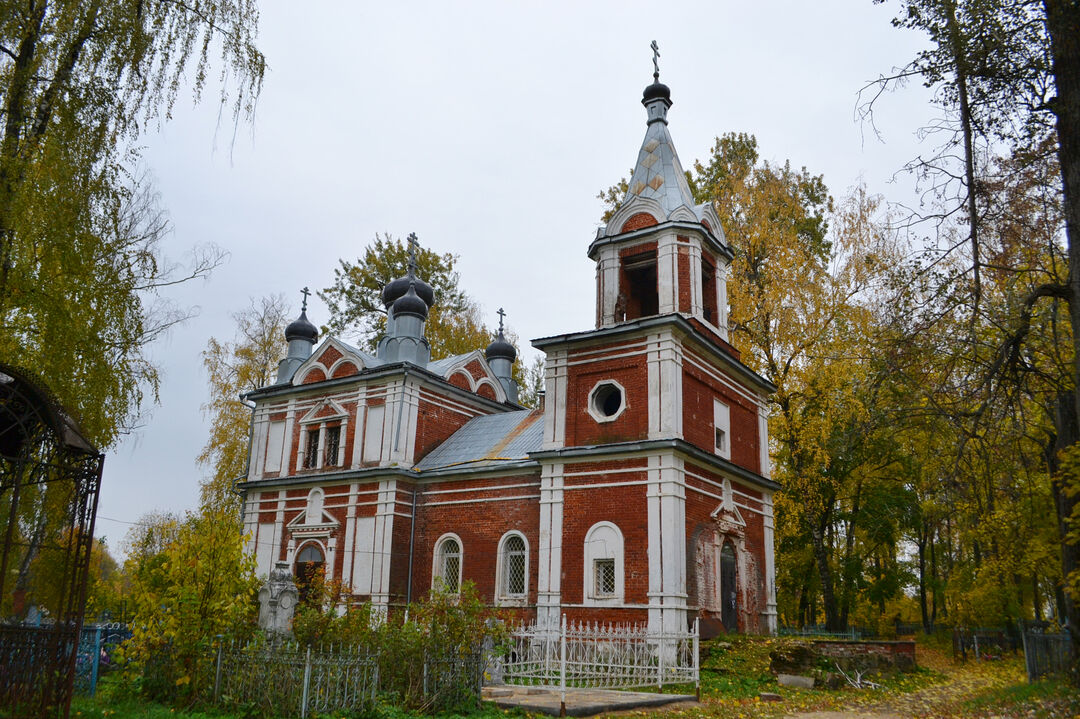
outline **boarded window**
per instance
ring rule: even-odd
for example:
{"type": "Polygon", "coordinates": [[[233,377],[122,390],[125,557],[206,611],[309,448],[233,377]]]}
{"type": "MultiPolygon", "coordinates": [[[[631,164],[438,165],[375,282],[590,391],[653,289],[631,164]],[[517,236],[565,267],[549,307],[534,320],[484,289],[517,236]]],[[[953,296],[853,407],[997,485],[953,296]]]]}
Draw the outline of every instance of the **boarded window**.
{"type": "Polygon", "coordinates": [[[278,421],[269,423],[267,438],[267,445],[264,471],[271,472],[280,472],[282,465],[285,430],[285,422],[278,421]]]}
{"type": "Polygon", "coordinates": [[[381,458],[382,437],[385,408],[384,404],[368,408],[364,439],[363,462],[378,462],[381,458]]]}

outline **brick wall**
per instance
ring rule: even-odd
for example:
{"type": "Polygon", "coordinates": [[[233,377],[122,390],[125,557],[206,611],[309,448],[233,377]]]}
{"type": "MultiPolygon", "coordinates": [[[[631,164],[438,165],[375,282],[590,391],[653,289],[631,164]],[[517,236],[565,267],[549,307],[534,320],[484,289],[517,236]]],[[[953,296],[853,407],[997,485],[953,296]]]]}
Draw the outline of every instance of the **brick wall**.
{"type": "Polygon", "coordinates": [[[529,556],[527,605],[535,605],[539,540],[539,529],[538,474],[476,480],[446,481],[426,486],[418,499],[413,572],[413,599],[425,596],[432,584],[433,554],[437,540],[448,532],[458,535],[462,543],[462,580],[473,580],[484,602],[494,603],[497,559],[499,542],[505,533],[512,530],[520,531],[527,539],[529,556]],[[431,494],[432,490],[467,490],[445,494],[431,494]],[[481,501],[495,498],[508,498],[503,501],[481,501]],[[533,497],[529,499],[511,499],[523,496],[533,497]],[[449,501],[462,503],[436,504],[449,501]]]}
{"type": "Polygon", "coordinates": [[[714,400],[718,399],[730,407],[731,461],[744,468],[760,473],[759,430],[757,409],[744,398],[688,362],[683,362],[683,426],[685,439],[706,452],[713,453],[715,449],[714,420],[714,400]]]}
{"type": "MultiPolygon", "coordinates": [[[[648,604],[648,555],[647,486],[643,483],[637,486],[597,487],[584,490],[564,491],[562,550],[562,602],[572,604],[583,603],[585,571],[584,562],[584,540],[589,529],[598,522],[607,521],[616,525],[622,534],[624,549],[624,602],[632,604],[648,604]]],[[[647,481],[647,472],[643,470],[639,473],[621,473],[602,477],[576,478],[566,477],[566,486],[607,482],[647,481]]]]}
{"type": "MultiPolygon", "coordinates": [[[[600,444],[645,439],[648,432],[648,374],[646,357],[644,353],[633,357],[624,357],[607,360],[602,359],[574,368],[567,381],[567,413],[566,440],[567,446],[600,444]],[[626,408],[615,420],[608,422],[598,422],[588,412],[589,395],[596,384],[603,380],[615,380],[626,390],[623,398],[626,408]]],[[[612,353],[618,353],[618,348],[613,348],[612,353]]]]}

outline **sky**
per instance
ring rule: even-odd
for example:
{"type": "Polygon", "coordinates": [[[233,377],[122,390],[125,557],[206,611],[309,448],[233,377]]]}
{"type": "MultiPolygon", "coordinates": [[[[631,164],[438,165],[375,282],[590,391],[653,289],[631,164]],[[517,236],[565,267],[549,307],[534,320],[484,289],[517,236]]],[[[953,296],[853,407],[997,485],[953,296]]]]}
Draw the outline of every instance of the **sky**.
{"type": "MultiPolygon", "coordinates": [[[[855,117],[860,87],[914,58],[925,38],[890,26],[899,5],[857,0],[602,2],[400,2],[266,2],[261,9],[258,43],[269,64],[254,121],[235,128],[208,91],[199,107],[182,95],[169,123],[140,139],[143,168],[151,173],[173,228],[162,249],[171,261],[182,262],[195,247],[213,244],[229,253],[210,278],[172,288],[162,297],[196,313],[146,352],[164,376],[158,404],[146,406],[138,426],[107,454],[95,533],[117,549],[128,529],[149,511],[181,512],[197,507],[199,479],[209,472],[195,463],[209,431],[201,406],[209,397],[200,355],[210,337],[232,340],[235,314],[263,296],[281,293],[298,314],[302,287],[327,288],[339,259],[355,260],[378,233],[416,234],[424,247],[457,255],[461,286],[478,302],[491,328],[501,306],[531,360],[530,339],[594,327],[595,267],[585,254],[604,211],[597,194],[630,173],[646,128],[640,92],[652,81],[651,40],[660,46],[660,79],[672,89],[669,131],[685,168],[706,157],[717,136],[732,131],[754,133],[763,159],[822,174],[834,197],[842,198],[860,181],[890,202],[913,202],[912,180],[898,173],[906,162],[926,150],[917,132],[934,114],[928,91],[916,84],[879,99],[875,132],[855,117]]],[[[329,317],[324,305],[313,296],[307,314],[317,326],[329,317]]]]}

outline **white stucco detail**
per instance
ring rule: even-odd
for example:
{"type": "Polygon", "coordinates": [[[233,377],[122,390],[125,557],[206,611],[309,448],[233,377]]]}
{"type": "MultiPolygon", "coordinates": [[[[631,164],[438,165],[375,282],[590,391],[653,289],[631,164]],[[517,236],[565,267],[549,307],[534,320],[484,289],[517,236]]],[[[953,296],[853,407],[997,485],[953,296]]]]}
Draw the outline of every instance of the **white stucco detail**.
{"type": "Polygon", "coordinates": [[[374,525],[374,537],[372,554],[371,587],[370,591],[372,604],[377,606],[380,613],[385,612],[389,605],[390,593],[390,577],[393,528],[397,481],[393,479],[380,481],[374,525]]]}
{"type": "Polygon", "coordinates": [[[567,402],[567,354],[565,350],[553,350],[547,354],[545,373],[545,391],[544,438],[543,449],[557,449],[565,446],[567,402]]]}
{"type": "Polygon", "coordinates": [[[648,475],[648,494],[649,622],[650,631],[673,631],[686,628],[686,521],[683,461],[670,454],[649,456],[648,475]]]}
{"type": "Polygon", "coordinates": [[[775,574],[774,535],[773,494],[768,492],[763,492],[763,522],[765,575],[766,589],[766,608],[764,612],[764,624],[770,634],[776,634],[778,630],[778,618],[776,598],[775,574]]]}
{"type": "Polygon", "coordinates": [[[650,439],[667,438],[683,438],[682,413],[682,348],[669,330],[662,333],[650,335],[648,339],[648,357],[647,361],[649,404],[648,426],[650,439]]]}
{"type": "Polygon", "coordinates": [[[772,478],[771,467],[771,459],[769,447],[768,407],[762,406],[758,407],[759,441],[759,451],[760,473],[764,478],[772,478]]]}
{"type": "Polygon", "coordinates": [[[542,465],[539,507],[540,512],[537,584],[537,622],[542,626],[553,628],[558,626],[560,618],[561,590],[561,567],[563,536],[563,501],[564,469],[561,463],[542,465]]]}
{"type": "Polygon", "coordinates": [[[658,236],[657,259],[658,309],[658,314],[666,314],[678,311],[678,295],[679,291],[678,272],[678,246],[674,232],[664,232],[658,236]]]}

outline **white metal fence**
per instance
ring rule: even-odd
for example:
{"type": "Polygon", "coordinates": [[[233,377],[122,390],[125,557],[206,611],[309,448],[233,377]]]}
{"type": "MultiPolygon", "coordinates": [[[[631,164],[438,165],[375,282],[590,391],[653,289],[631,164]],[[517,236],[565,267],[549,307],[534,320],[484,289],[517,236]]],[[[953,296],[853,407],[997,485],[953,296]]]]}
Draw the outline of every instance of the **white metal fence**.
{"type": "Polygon", "coordinates": [[[697,620],[689,631],[659,633],[650,631],[643,623],[623,625],[567,622],[565,614],[559,627],[524,625],[512,632],[510,650],[498,668],[503,682],[510,684],[557,687],[630,689],[654,686],[699,684],[699,626],[697,620]]]}

